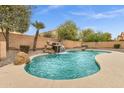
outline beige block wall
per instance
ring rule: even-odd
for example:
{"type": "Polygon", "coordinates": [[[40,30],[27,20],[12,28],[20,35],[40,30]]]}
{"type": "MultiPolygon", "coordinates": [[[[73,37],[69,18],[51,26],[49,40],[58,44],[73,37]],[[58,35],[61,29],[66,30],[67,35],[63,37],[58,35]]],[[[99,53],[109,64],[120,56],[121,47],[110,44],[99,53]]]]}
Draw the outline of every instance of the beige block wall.
{"type": "MultiPolygon", "coordinates": [[[[34,37],[32,36],[26,35],[14,34],[10,34],[10,35],[9,39],[10,37],[9,44],[11,45],[8,45],[12,48],[19,49],[20,45],[29,45],[31,49],[33,47],[33,43],[34,37]]],[[[65,47],[65,48],[69,48],[80,47],[81,46],[81,42],[75,41],[74,41],[67,40],[63,41],[63,43],[65,47]]],[[[45,45],[47,41],[56,41],[51,38],[48,38],[41,36],[38,37],[37,48],[44,48],[45,45]]],[[[0,40],[4,40],[4,38],[1,32],[0,34],[0,40]]]]}
{"type": "Polygon", "coordinates": [[[120,44],[122,46],[119,48],[124,48],[124,41],[113,41],[109,42],[84,42],[84,44],[88,45],[89,48],[113,48],[114,44],[120,44]]]}
{"type": "MultiPolygon", "coordinates": [[[[32,50],[34,37],[32,36],[27,35],[15,34],[10,34],[10,38],[9,36],[10,40],[9,43],[11,48],[19,49],[20,45],[29,45],[32,50]]],[[[123,47],[124,49],[124,41],[112,41],[108,42],[84,42],[84,44],[88,45],[89,48],[113,48],[114,44],[120,44],[122,49],[123,47]]],[[[64,40],[63,43],[66,49],[67,48],[81,47],[81,42],[78,41],[64,40]]],[[[39,36],[38,39],[37,46],[35,47],[40,48],[44,48],[44,44],[45,45],[47,41],[56,41],[51,38],[47,38],[42,36],[39,36]]],[[[0,34],[0,41],[1,41],[5,40],[1,32],[0,34]]]]}
{"type": "MultiPolygon", "coordinates": [[[[33,43],[34,37],[32,36],[26,35],[14,34],[10,34],[9,39],[9,47],[12,48],[19,49],[20,45],[29,45],[31,49],[33,47],[33,43]]],[[[50,41],[54,41],[50,38],[47,38],[40,36],[38,38],[37,46],[35,47],[40,48],[44,48],[44,46],[48,40],[50,41]]],[[[0,34],[0,41],[1,41],[5,40],[1,32],[0,34]]]]}
{"type": "Polygon", "coordinates": [[[6,58],[6,45],[5,41],[0,41],[0,60],[6,58]]]}
{"type": "Polygon", "coordinates": [[[81,42],[77,41],[66,40],[62,42],[64,43],[62,44],[66,47],[64,48],[70,48],[81,47],[81,42]]]}

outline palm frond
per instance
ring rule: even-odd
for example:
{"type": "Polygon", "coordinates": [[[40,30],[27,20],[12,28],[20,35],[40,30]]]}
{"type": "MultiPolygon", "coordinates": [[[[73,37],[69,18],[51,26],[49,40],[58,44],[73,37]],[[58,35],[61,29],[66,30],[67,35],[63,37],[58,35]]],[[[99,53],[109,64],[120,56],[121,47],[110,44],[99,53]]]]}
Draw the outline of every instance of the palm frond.
{"type": "Polygon", "coordinates": [[[45,26],[42,22],[34,21],[36,22],[31,24],[35,27],[35,28],[39,30],[45,28],[45,26]]]}

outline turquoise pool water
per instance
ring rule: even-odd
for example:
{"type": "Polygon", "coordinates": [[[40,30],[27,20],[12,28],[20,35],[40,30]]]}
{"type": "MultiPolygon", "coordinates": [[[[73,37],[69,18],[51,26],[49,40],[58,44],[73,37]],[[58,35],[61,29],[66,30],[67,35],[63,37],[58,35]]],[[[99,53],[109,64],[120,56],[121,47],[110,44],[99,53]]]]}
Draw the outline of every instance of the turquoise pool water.
{"type": "Polygon", "coordinates": [[[100,69],[99,65],[97,64],[95,60],[95,56],[102,53],[107,53],[102,51],[96,51],[88,50],[86,51],[71,51],[65,52],[58,54],[51,54],[39,56],[33,58],[30,63],[25,66],[25,68],[26,72],[27,72],[32,75],[42,78],[44,78],[56,80],[61,80],[74,79],[83,77],[94,74],[95,73],[99,71],[100,69]]]}

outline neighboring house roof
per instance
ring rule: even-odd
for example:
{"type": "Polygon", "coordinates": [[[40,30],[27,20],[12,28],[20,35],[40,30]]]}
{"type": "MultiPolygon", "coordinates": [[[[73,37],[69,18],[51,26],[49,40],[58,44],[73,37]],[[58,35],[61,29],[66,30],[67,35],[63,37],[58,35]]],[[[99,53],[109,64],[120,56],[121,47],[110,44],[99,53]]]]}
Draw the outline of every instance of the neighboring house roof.
{"type": "Polygon", "coordinates": [[[57,30],[55,29],[56,30],[52,30],[45,32],[41,32],[40,35],[41,36],[45,35],[44,34],[49,32],[56,36],[57,34],[57,30]]]}
{"type": "Polygon", "coordinates": [[[52,30],[43,32],[39,33],[42,35],[44,33],[49,32],[53,33],[56,32],[56,29],[52,30]]]}
{"type": "Polygon", "coordinates": [[[122,33],[119,35],[118,34],[117,40],[122,41],[124,40],[124,32],[120,32],[122,33]]]}

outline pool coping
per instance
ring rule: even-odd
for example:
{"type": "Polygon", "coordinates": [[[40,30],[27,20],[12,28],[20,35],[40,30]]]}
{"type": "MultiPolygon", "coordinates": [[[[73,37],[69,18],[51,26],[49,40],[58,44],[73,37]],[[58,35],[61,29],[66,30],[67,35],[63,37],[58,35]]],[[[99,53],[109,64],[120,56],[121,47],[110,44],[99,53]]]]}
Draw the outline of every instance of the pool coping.
{"type": "MultiPolygon", "coordinates": [[[[41,78],[36,77],[29,74],[24,70],[24,67],[25,65],[16,66],[12,64],[5,66],[1,68],[0,69],[0,75],[1,73],[0,80],[0,87],[124,87],[124,76],[123,72],[124,70],[124,66],[123,68],[124,63],[122,59],[124,58],[124,53],[113,51],[109,51],[110,53],[106,53],[97,55],[95,58],[97,62],[100,66],[101,70],[96,73],[92,75],[77,79],[69,80],[52,80],[41,78]],[[35,86],[34,84],[35,82],[35,86]],[[116,62],[117,61],[119,62],[116,62]],[[20,76],[22,77],[19,77],[20,76]],[[27,83],[24,83],[25,82],[27,83]]],[[[89,49],[92,50],[100,50],[101,52],[101,49],[89,49]]],[[[104,51],[108,51],[109,50],[102,50],[104,51]]],[[[36,56],[31,56],[33,57],[37,56],[35,55],[36,56]]]]}
{"type": "Polygon", "coordinates": [[[29,57],[31,61],[34,57],[40,56],[47,55],[50,53],[41,53],[43,54],[40,53],[29,57]]]}
{"type": "MultiPolygon", "coordinates": [[[[29,57],[31,61],[34,57],[40,56],[47,55],[49,55],[49,53],[48,53],[38,53],[40,54],[36,54],[29,57]]],[[[94,49],[85,49],[88,50],[93,50],[106,52],[114,52],[112,51],[106,50],[94,49]]],[[[64,52],[68,51],[67,52],[71,50],[68,49],[64,52]]],[[[78,49],[76,50],[80,50],[82,49],[78,49]]],[[[72,48],[72,50],[73,50],[73,49],[72,48]]]]}

